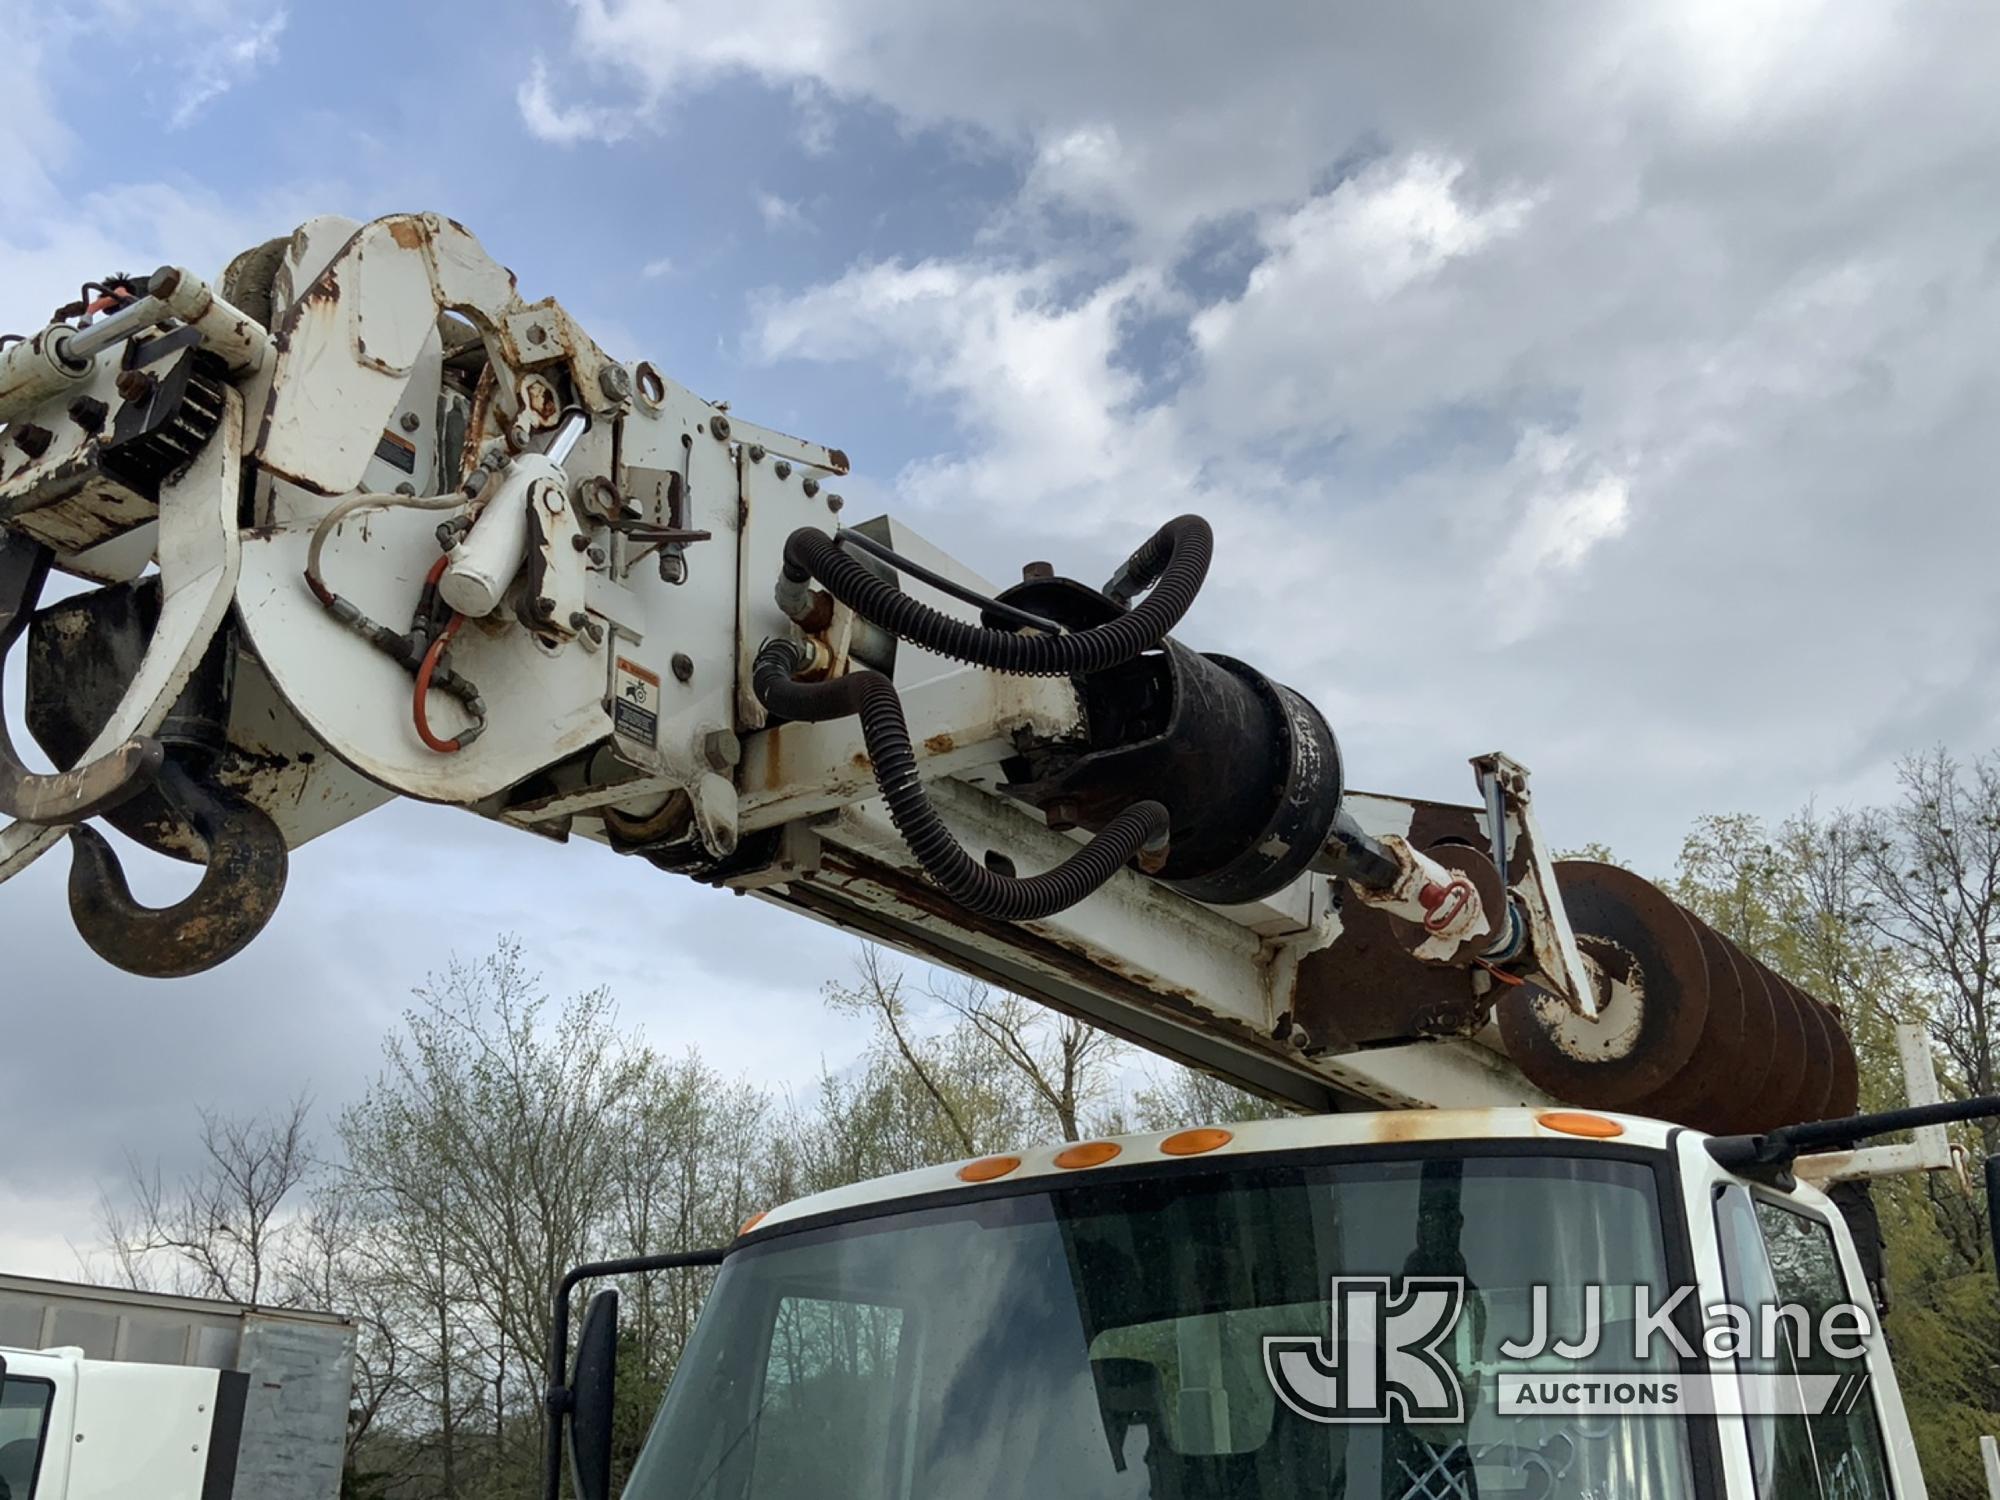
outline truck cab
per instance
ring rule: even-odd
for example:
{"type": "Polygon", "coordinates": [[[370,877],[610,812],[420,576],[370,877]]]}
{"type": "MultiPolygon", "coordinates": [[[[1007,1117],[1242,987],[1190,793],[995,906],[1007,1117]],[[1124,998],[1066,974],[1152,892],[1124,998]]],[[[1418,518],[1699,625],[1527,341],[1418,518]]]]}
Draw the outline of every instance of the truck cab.
{"type": "Polygon", "coordinates": [[[0,1500],[92,1500],[96,1497],[144,1495],[159,1500],[229,1500],[234,1481],[248,1378],[239,1372],[89,1359],[79,1347],[0,1350],[0,1500]]]}
{"type": "Polygon", "coordinates": [[[1913,1500],[1925,1490],[1855,1240],[1828,1195],[1786,1173],[1743,1176],[1719,1165],[1702,1133],[1638,1117],[1544,1108],[1358,1113],[1109,1138],[960,1162],[819,1194],[760,1215],[732,1247],[625,1490],[626,1500],[905,1500],[948,1495],[993,1500],[1189,1500],[1300,1495],[1396,1500],[1485,1497],[1913,1500]]]}

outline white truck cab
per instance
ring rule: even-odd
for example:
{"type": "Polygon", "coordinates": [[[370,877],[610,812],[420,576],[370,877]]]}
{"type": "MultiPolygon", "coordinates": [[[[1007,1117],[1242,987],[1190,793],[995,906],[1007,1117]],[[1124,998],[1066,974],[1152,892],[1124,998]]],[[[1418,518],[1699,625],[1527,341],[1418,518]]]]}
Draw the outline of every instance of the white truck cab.
{"type": "MultiPolygon", "coordinates": [[[[1639,1117],[1560,1110],[1479,1108],[1296,1118],[1060,1145],[913,1172],[805,1198],[758,1217],[720,1258],[720,1275],[629,1482],[625,1500],[908,1500],[947,1495],[992,1500],[1187,1500],[1324,1494],[1359,1500],[1536,1499],[1914,1500],[1926,1491],[1855,1239],[1828,1195],[1784,1172],[1744,1175],[1720,1165],[1702,1133],[1639,1117]],[[1741,1346],[1717,1331],[1733,1306],[1751,1325],[1741,1346]]],[[[577,1381],[572,1422],[586,1432],[607,1388],[577,1381]]],[[[589,1318],[577,1365],[589,1365],[614,1316],[589,1318]]]]}
{"type": "Polygon", "coordinates": [[[125,1500],[142,1495],[151,1500],[226,1500],[232,1493],[248,1377],[235,1371],[94,1360],[73,1346],[38,1351],[0,1348],[0,1500],[125,1500]]]}

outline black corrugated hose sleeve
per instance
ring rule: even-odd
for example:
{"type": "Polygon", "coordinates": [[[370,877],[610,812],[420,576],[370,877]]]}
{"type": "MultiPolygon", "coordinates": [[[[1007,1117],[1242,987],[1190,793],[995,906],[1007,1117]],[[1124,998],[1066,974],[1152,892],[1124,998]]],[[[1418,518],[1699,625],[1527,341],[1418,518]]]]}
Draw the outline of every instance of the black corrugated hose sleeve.
{"type": "Polygon", "coordinates": [[[900,836],[935,883],[970,913],[1010,921],[1035,920],[1072,907],[1099,888],[1143,850],[1155,853],[1164,850],[1169,830],[1168,813],[1162,804],[1145,800],[1123,810],[1084,846],[1054,869],[1024,878],[1000,875],[966,853],[931,805],[920,781],[910,734],[894,684],[879,672],[861,671],[818,684],[793,681],[793,673],[803,665],[803,654],[795,642],[767,641],[753,664],[753,691],[771,712],[789,720],[826,721],[858,715],[877,782],[900,836]]]}
{"type": "Polygon", "coordinates": [[[949,658],[1003,672],[1024,675],[1087,675],[1124,662],[1159,644],[1186,613],[1203,583],[1213,552],[1213,536],[1206,520],[1188,514],[1169,522],[1132,555],[1117,576],[1119,592],[1129,595],[1151,587],[1145,598],[1123,615],[1101,625],[1063,635],[1017,634],[954,618],[911,597],[858,562],[826,534],[810,527],[793,531],[784,547],[784,569],[794,584],[816,578],[833,597],[882,629],[949,658]]]}

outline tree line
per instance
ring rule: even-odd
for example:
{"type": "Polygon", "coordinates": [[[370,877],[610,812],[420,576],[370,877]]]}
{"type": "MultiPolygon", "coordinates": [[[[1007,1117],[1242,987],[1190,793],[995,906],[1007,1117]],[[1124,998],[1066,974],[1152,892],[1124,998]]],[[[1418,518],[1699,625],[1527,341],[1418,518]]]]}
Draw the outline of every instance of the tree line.
{"type": "MultiPolygon", "coordinates": [[[[829,1187],[1035,1140],[1270,1113],[1272,1107],[1169,1064],[1131,1088],[1130,1053],[1102,1032],[976,984],[932,974],[918,984],[878,949],[862,949],[852,980],[827,986],[827,1003],[871,1021],[871,1043],[855,1066],[825,1070],[802,1099],[722,1076],[694,1050],[665,1053],[621,1026],[607,990],[548,998],[515,939],[503,939],[489,956],[451,964],[423,988],[383,1047],[383,1068],[364,1093],[316,1134],[309,1100],[254,1119],[200,1114],[198,1168],[172,1183],[141,1169],[99,1205],[103,1265],[126,1285],[348,1313],[360,1329],[346,1494],[389,1500],[531,1495],[537,1483],[550,1289],[566,1267],[588,1260],[725,1245],[757,1210],[829,1187]]],[[[620,1446],[629,1463],[689,1334],[713,1274],[687,1271],[631,1280],[622,1307],[620,1446]]]]}
{"type": "MultiPolygon", "coordinates": [[[[201,1165],[173,1183],[138,1167],[100,1206],[103,1257],[125,1283],[253,1302],[338,1309],[361,1330],[345,1494],[389,1500],[529,1496],[537,1484],[550,1287],[569,1264],[723,1244],[760,1208],[849,1182],[1030,1142],[1266,1116],[1276,1107],[1176,1065],[1148,1061],[1090,1026],[959,977],[906,971],[878,949],[861,949],[853,978],[827,986],[827,1003],[869,1022],[869,1045],[852,1067],[826,1068],[802,1098],[723,1076],[695,1050],[664,1052],[621,1024],[607,990],[550,998],[515,940],[481,958],[454,961],[424,986],[383,1047],[381,1071],[358,1101],[316,1123],[308,1100],[257,1118],[200,1115],[201,1165]]],[[[1924,1026],[1948,1096],[1994,1092],[2000,975],[2000,757],[1960,764],[1939,750],[1901,764],[1901,794],[1890,806],[1825,813],[1810,805],[1775,827],[1738,814],[1699,819],[1664,885],[1719,930],[1842,1013],[1860,1059],[1864,1108],[1903,1102],[1895,1025],[1924,1026]]],[[[1893,1298],[1886,1324],[1934,1495],[1982,1496],[1976,1441],[2000,1409],[2000,1333],[1976,1167],[2000,1142],[1992,1126],[1962,1132],[1971,1174],[1877,1183],[1893,1298]]],[[[687,1271],[631,1280],[621,1310],[619,1441],[629,1463],[694,1323],[712,1275],[687,1271]]]]}

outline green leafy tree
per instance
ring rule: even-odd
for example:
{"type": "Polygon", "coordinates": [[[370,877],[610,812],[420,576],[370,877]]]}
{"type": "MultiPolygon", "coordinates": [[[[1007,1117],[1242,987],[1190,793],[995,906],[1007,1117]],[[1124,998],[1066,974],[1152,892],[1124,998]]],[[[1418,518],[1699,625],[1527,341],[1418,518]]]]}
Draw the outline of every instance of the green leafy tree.
{"type": "MultiPolygon", "coordinates": [[[[1937,1044],[1947,1080],[1980,1052],[1959,1033],[1965,991],[1939,983],[1940,960],[1914,928],[1898,924],[1881,893],[1887,868],[1904,868],[1929,838],[1927,808],[1907,806],[1898,813],[1822,814],[1810,805],[1773,830],[1752,816],[1703,817],[1686,838],[1672,889],[1677,898],[1760,960],[1836,1007],[1856,1048],[1864,1109],[1893,1108],[1905,1103],[1902,1067],[1893,1029],[1900,1022],[1920,1023],[1937,1044]]],[[[1878,1180],[1872,1190],[1886,1243],[1889,1308],[1884,1324],[1897,1359],[1899,1382],[1932,1495],[1977,1500],[1985,1493],[1975,1442],[2000,1410],[2000,1381],[1994,1362],[2000,1336],[1980,1203],[1949,1177],[1878,1180]]]]}

